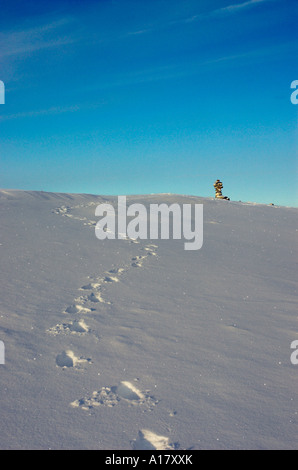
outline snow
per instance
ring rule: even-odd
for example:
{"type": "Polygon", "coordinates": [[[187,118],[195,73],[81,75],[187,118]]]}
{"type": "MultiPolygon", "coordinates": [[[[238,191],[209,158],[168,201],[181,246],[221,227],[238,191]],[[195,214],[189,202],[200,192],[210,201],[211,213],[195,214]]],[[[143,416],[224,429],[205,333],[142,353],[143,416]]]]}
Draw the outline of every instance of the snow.
{"type": "Polygon", "coordinates": [[[9,190],[0,190],[0,249],[1,259],[0,340],[5,348],[5,364],[0,364],[1,398],[0,449],[89,449],[122,450],[153,449],[297,449],[297,366],[290,362],[292,341],[298,340],[296,248],[298,209],[170,194],[127,197],[128,203],[204,204],[204,240],[201,250],[184,251],[184,240],[98,240],[95,235],[95,208],[100,203],[117,204],[117,197],[92,195],[9,190]]]}

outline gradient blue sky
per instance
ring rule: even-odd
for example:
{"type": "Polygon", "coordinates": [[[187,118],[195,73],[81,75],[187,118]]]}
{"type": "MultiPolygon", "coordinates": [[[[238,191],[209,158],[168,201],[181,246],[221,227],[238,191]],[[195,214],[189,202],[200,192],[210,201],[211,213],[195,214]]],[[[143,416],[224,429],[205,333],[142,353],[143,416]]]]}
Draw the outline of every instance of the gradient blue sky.
{"type": "Polygon", "coordinates": [[[103,194],[141,194],[166,192],[214,197],[213,183],[218,177],[224,182],[223,193],[235,200],[298,206],[297,189],[298,106],[291,103],[291,82],[298,79],[298,0],[174,0],[28,1],[0,0],[0,78],[6,86],[5,104],[0,106],[0,188],[103,194]]]}

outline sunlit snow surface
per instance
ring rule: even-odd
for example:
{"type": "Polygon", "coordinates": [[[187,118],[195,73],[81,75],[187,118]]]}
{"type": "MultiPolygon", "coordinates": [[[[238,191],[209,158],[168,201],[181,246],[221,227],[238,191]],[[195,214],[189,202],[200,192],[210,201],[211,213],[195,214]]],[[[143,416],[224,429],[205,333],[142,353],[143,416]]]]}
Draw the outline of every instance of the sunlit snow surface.
{"type": "Polygon", "coordinates": [[[297,287],[297,255],[298,209],[169,194],[127,197],[127,203],[204,204],[204,243],[199,251],[184,251],[184,240],[98,240],[95,235],[95,207],[102,202],[117,204],[117,197],[2,190],[0,194],[0,254],[1,258],[0,339],[5,345],[5,364],[0,366],[1,399],[0,444],[1,449],[200,449],[297,449],[298,367],[291,363],[291,343],[298,338],[297,287]]]}

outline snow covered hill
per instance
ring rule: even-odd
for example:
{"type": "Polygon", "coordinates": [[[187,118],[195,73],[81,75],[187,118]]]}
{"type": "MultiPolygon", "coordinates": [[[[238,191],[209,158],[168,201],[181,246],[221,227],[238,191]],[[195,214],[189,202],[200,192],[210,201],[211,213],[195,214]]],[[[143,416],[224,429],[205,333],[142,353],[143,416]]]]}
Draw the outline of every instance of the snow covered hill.
{"type": "Polygon", "coordinates": [[[204,243],[199,251],[184,251],[184,240],[98,240],[95,235],[95,207],[102,202],[116,204],[117,197],[8,190],[1,190],[0,195],[0,254],[1,258],[0,339],[5,344],[5,364],[0,366],[1,401],[0,444],[1,449],[224,449],[297,449],[297,382],[298,366],[291,363],[291,343],[298,338],[297,305],[297,251],[298,209],[169,194],[127,197],[129,203],[204,204],[204,243]]]}

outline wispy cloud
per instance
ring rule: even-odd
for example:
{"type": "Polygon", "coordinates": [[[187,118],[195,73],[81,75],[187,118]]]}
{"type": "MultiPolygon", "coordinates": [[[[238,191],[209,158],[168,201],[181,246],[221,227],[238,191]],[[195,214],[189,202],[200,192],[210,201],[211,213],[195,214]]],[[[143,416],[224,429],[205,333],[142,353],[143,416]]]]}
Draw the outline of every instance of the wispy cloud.
{"type": "Polygon", "coordinates": [[[198,20],[202,20],[210,18],[214,18],[234,13],[241,12],[241,11],[257,5],[275,1],[277,0],[248,0],[241,3],[230,4],[230,5],[194,15],[190,17],[180,19],[182,18],[162,23],[159,21],[149,27],[133,31],[128,32],[124,35],[117,37],[119,39],[131,36],[138,36],[151,33],[155,33],[161,29],[164,29],[170,26],[179,24],[188,23],[198,20]]]}
{"type": "Polygon", "coordinates": [[[130,32],[129,32],[125,35],[128,36],[140,35],[152,32],[153,29],[152,28],[148,28],[146,29],[138,30],[130,32]]]}
{"type": "Polygon", "coordinates": [[[97,102],[87,103],[82,103],[73,105],[57,106],[53,106],[48,108],[35,110],[30,110],[22,112],[9,114],[0,116],[0,122],[5,121],[26,118],[31,118],[45,116],[58,115],[66,113],[74,113],[76,112],[96,109],[101,107],[105,104],[105,100],[101,100],[97,102]]]}
{"type": "Polygon", "coordinates": [[[254,6],[257,4],[265,3],[273,0],[249,0],[242,3],[228,5],[228,6],[215,10],[219,13],[222,12],[232,12],[239,11],[246,8],[254,6]]]}
{"type": "Polygon", "coordinates": [[[48,48],[59,47],[63,45],[69,44],[74,42],[74,37],[70,34],[65,34],[65,26],[67,26],[74,20],[71,18],[63,18],[58,20],[32,28],[15,31],[8,31],[0,33],[0,59],[11,56],[29,54],[35,51],[48,48]]]}
{"type": "Polygon", "coordinates": [[[269,2],[275,0],[248,0],[246,1],[241,3],[237,3],[229,5],[203,13],[195,15],[192,16],[183,20],[185,22],[191,22],[208,17],[216,17],[227,14],[232,13],[240,12],[241,11],[257,5],[260,4],[269,2]]]}
{"type": "Polygon", "coordinates": [[[12,120],[15,119],[33,117],[43,116],[54,115],[70,112],[75,112],[80,110],[80,108],[77,104],[72,106],[60,107],[53,107],[46,109],[21,112],[2,116],[0,116],[0,121],[12,120]]]}

